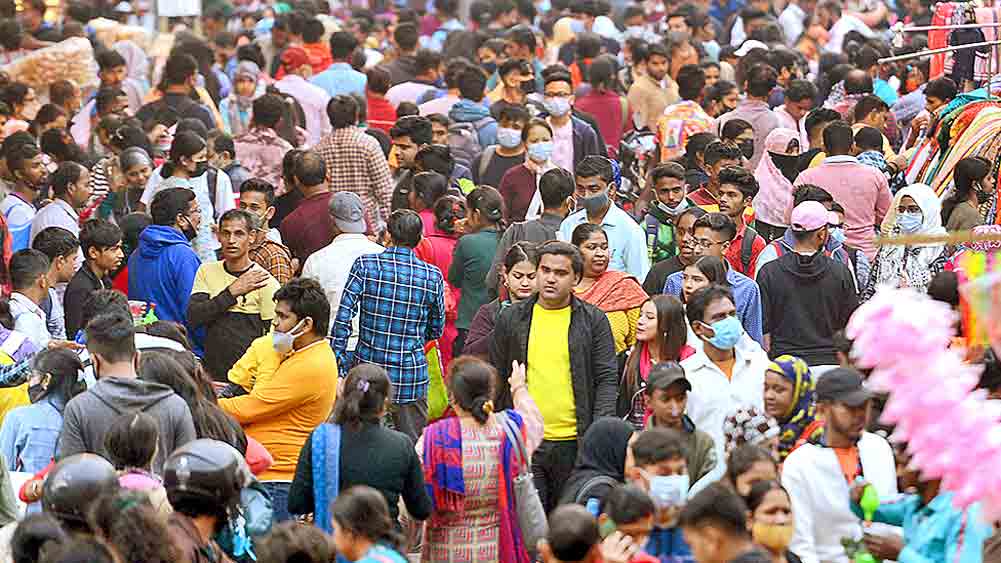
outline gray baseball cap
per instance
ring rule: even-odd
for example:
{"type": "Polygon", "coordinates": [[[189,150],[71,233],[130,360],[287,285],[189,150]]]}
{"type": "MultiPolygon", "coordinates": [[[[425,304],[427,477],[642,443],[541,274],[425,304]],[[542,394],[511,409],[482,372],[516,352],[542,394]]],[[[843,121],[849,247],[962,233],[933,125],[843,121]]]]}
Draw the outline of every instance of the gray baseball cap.
{"type": "Polygon", "coordinates": [[[331,198],[329,205],[329,212],[333,219],[335,224],[340,231],[347,233],[365,233],[367,229],[363,202],[358,195],[352,192],[335,192],[331,198]]]}

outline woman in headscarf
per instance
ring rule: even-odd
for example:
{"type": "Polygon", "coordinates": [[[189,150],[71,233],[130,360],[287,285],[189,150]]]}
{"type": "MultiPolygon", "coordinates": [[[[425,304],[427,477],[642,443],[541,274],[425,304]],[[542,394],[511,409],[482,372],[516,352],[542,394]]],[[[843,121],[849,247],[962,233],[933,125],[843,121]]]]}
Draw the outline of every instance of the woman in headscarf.
{"type": "Polygon", "coordinates": [[[627,273],[609,269],[610,257],[607,234],[601,226],[591,223],[584,223],[576,227],[571,236],[571,243],[579,249],[583,258],[583,274],[575,290],[576,296],[604,311],[610,323],[615,344],[616,354],[621,354],[633,346],[637,339],[637,326],[640,315],[641,307],[649,298],[638,281],[627,273]]]}
{"type": "MultiPolygon", "coordinates": [[[[871,298],[880,287],[909,287],[923,293],[936,274],[943,270],[950,254],[944,244],[903,245],[885,244],[879,249],[874,262],[868,285],[861,295],[862,302],[871,298]]],[[[881,230],[884,237],[892,238],[909,235],[946,235],[941,219],[941,201],[935,192],[926,184],[913,184],[902,189],[896,194],[893,204],[883,221],[881,230]]]]}
{"type": "Polygon", "coordinates": [[[131,213],[138,208],[140,199],[147,182],[155,167],[152,159],[142,147],[131,147],[122,151],[118,158],[117,168],[114,172],[109,191],[104,199],[99,205],[97,215],[101,218],[113,217],[116,222],[124,216],[131,213]]]}
{"type": "Polygon", "coordinates": [[[756,219],[755,230],[769,242],[783,236],[788,225],[785,220],[785,209],[791,207],[793,184],[798,174],[797,160],[801,149],[798,132],[787,128],[778,128],[771,131],[765,141],[765,154],[759,162],[754,174],[759,183],[759,190],[753,201],[756,219]]]}
{"type": "Polygon", "coordinates": [[[604,417],[593,422],[579,442],[579,450],[575,467],[563,489],[559,504],[579,503],[586,506],[594,500],[600,505],[606,494],[619,484],[625,483],[625,466],[628,445],[635,428],[628,422],[614,417],[604,417]]]}
{"type": "Polygon", "coordinates": [[[802,359],[789,355],[783,355],[774,359],[765,372],[764,395],[764,403],[765,413],[777,420],[780,426],[778,449],[779,461],[784,461],[787,456],[801,444],[819,439],[823,432],[823,422],[816,417],[816,405],[814,393],[815,383],[812,373],[807,365],[802,359]]]}
{"type": "Polygon", "coordinates": [[[253,102],[261,94],[258,84],[261,69],[253,62],[244,60],[238,63],[234,76],[234,85],[229,96],[220,102],[220,109],[225,131],[234,137],[243,133],[248,129],[251,119],[251,113],[253,102]]]}

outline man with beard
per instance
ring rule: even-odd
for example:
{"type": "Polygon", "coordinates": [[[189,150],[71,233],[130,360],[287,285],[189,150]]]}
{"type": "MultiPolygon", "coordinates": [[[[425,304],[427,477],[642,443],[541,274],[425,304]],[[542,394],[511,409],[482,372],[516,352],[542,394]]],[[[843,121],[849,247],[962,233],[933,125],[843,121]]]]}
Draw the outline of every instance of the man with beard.
{"type": "Polygon", "coordinates": [[[36,211],[34,202],[47,182],[48,175],[42,155],[37,145],[32,142],[24,144],[11,150],[6,157],[8,169],[14,180],[13,190],[0,203],[0,209],[6,220],[12,239],[12,251],[18,251],[29,247],[31,227],[36,211]]]}
{"type": "Polygon", "coordinates": [[[137,249],[129,258],[129,299],[154,303],[158,319],[187,324],[187,311],[194,280],[201,263],[190,244],[202,219],[201,212],[193,191],[185,188],[168,188],[157,193],[152,202],[150,208],[153,223],[142,231],[137,249]]]}
{"type": "Polygon", "coordinates": [[[635,64],[646,63],[647,73],[638,77],[628,92],[628,99],[629,105],[634,111],[634,122],[639,127],[645,127],[652,131],[656,131],[658,121],[668,106],[679,101],[678,85],[668,74],[670,55],[666,47],[660,44],[654,44],[650,46],[645,60],[635,60],[635,64]]]}
{"type": "Polygon", "coordinates": [[[896,465],[893,452],[886,440],[865,430],[873,393],[864,386],[862,375],[852,368],[838,368],[825,373],[816,384],[818,418],[825,421],[823,437],[819,443],[806,443],[792,452],[783,465],[782,482],[790,497],[795,523],[790,550],[806,563],[844,560],[846,556],[841,538],[862,538],[861,520],[852,513],[850,502],[850,488],[860,477],[874,486],[881,500],[897,495],[896,465]]]}
{"type": "Polygon", "coordinates": [[[689,207],[673,218],[674,228],[674,238],[678,253],[674,256],[653,265],[643,283],[644,290],[651,296],[663,293],[667,278],[676,272],[680,272],[697,260],[691,238],[695,222],[708,213],[700,207],[689,207]]]}

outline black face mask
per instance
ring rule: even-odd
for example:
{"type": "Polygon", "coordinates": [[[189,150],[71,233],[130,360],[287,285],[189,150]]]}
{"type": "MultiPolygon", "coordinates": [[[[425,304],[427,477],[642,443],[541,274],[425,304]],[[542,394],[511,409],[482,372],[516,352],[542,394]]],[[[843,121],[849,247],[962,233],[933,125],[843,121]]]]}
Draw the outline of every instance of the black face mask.
{"type": "Polygon", "coordinates": [[[523,93],[528,94],[532,94],[536,92],[536,82],[533,75],[531,79],[523,81],[520,86],[523,93]]]}
{"type": "Polygon", "coordinates": [[[195,163],[195,170],[192,177],[199,177],[203,175],[207,172],[209,166],[208,161],[200,161],[195,163]]]}
{"type": "Polygon", "coordinates": [[[488,75],[492,75],[497,69],[497,62],[485,62],[480,65],[483,69],[488,75]]]}
{"type": "Polygon", "coordinates": [[[799,171],[799,159],[798,155],[786,155],[770,152],[768,153],[773,162],[779,170],[791,183],[796,181],[799,171]]]}
{"type": "Polygon", "coordinates": [[[740,149],[743,156],[747,159],[752,159],[754,152],[754,143],[753,139],[751,140],[746,140],[740,141],[738,145],[740,149]]]}
{"type": "Polygon", "coordinates": [[[39,383],[40,384],[30,385],[28,389],[29,398],[32,404],[33,403],[37,402],[46,389],[46,388],[43,384],[39,383]]]}
{"type": "Polygon", "coordinates": [[[189,218],[185,217],[187,224],[181,228],[181,232],[184,234],[188,241],[191,241],[195,239],[197,235],[197,231],[191,224],[189,218]]]}

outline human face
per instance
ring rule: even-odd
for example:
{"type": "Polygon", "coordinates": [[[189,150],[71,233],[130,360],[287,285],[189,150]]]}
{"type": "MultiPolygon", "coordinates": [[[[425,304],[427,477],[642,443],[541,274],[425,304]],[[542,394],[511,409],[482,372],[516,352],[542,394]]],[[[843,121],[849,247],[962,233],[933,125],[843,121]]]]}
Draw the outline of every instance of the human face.
{"type": "Polygon", "coordinates": [[[208,161],[208,151],[206,147],[191,157],[184,160],[187,160],[186,170],[193,175],[198,167],[199,163],[208,161]]]}
{"type": "Polygon", "coordinates": [[[668,26],[670,31],[673,32],[690,34],[691,29],[686,22],[684,16],[673,16],[668,19],[668,26]]]}
{"type": "Polygon", "coordinates": [[[88,250],[88,259],[99,269],[105,272],[111,272],[117,269],[124,258],[122,243],[120,241],[117,245],[100,249],[92,248],[88,250]]]}
{"type": "Polygon", "coordinates": [[[182,217],[192,229],[197,230],[200,225],[201,219],[201,209],[196,200],[191,200],[189,204],[187,212],[182,217]]]}
{"type": "Polygon", "coordinates": [[[530,145],[535,143],[552,141],[552,135],[549,130],[541,126],[533,126],[528,131],[525,143],[530,145]]]}
{"type": "Polygon", "coordinates": [[[498,123],[499,127],[504,128],[514,129],[520,132],[524,129],[525,123],[526,122],[508,119],[501,119],[498,123]]]}
{"type": "Polygon", "coordinates": [[[736,491],[740,496],[745,497],[748,495],[753,485],[759,482],[773,480],[777,480],[776,464],[770,460],[759,460],[751,465],[749,469],[743,473],[737,475],[735,485],[736,491]]]}
{"type": "Polygon", "coordinates": [[[693,323],[692,328],[696,334],[708,340],[714,337],[715,333],[711,327],[712,324],[730,317],[736,316],[736,309],[733,302],[729,299],[721,298],[714,301],[706,308],[701,322],[693,323]]]}
{"type": "Polygon", "coordinates": [[[56,119],[46,124],[41,128],[40,132],[43,133],[49,130],[54,129],[66,129],[68,122],[68,118],[65,116],[58,116],[56,119]]]}
{"type": "Polygon", "coordinates": [[[686,187],[683,180],[669,177],[661,177],[656,183],[655,189],[658,200],[662,203],[673,208],[680,204],[686,195],[686,187]]]}
{"type": "Polygon", "coordinates": [[[689,213],[681,216],[677,221],[675,227],[675,234],[680,254],[684,259],[689,260],[694,257],[694,248],[691,237],[693,225],[696,220],[693,214],[689,213]]]}
{"type": "Polygon", "coordinates": [[[547,98],[562,98],[568,101],[572,108],[574,101],[572,86],[570,83],[562,81],[556,81],[545,85],[544,96],[547,98]]]}
{"type": "Polygon", "coordinates": [[[537,290],[536,278],[537,272],[536,267],[530,262],[524,261],[516,264],[505,274],[505,283],[512,301],[522,301],[531,297],[537,290]]]}
{"type": "Polygon", "coordinates": [[[152,174],[152,170],[149,164],[137,164],[125,171],[125,178],[130,188],[137,188],[144,187],[152,174]]]}
{"type": "Polygon", "coordinates": [[[655,390],[651,395],[648,403],[658,424],[672,428],[681,428],[682,420],[687,404],[687,391],[681,382],[670,385],[666,390],[655,390]]]}
{"type": "Polygon", "coordinates": [[[48,175],[42,155],[39,155],[24,163],[25,167],[18,173],[19,177],[29,186],[35,189],[43,184],[48,175]]]}
{"type": "Polygon", "coordinates": [[[653,341],[659,337],[658,322],[658,316],[656,307],[652,300],[648,300],[642,305],[639,318],[637,322],[636,333],[637,340],[641,342],[648,342],[653,341]]]}
{"type": "Polygon", "coordinates": [[[297,336],[296,341],[301,336],[312,330],[312,319],[309,317],[301,318],[293,312],[288,302],[280,299],[276,304],[275,313],[275,318],[273,322],[273,330],[289,333],[294,331],[297,336]]]}
{"type": "Polygon", "coordinates": [[[676,79],[681,68],[686,65],[695,64],[699,64],[698,51],[688,42],[684,42],[678,46],[673,50],[670,65],[671,76],[676,79]]]}
{"type": "Polygon", "coordinates": [[[595,196],[607,191],[610,188],[600,176],[592,176],[590,177],[577,177],[575,193],[577,198],[586,198],[595,196]]]}
{"type": "Polygon", "coordinates": [[[840,436],[845,440],[852,443],[858,442],[868,420],[870,402],[868,401],[857,407],[852,407],[842,403],[829,403],[822,405],[820,409],[832,432],[840,436]]]}
{"type": "Polygon", "coordinates": [[[887,115],[888,111],[876,110],[878,111],[871,112],[867,121],[869,125],[879,130],[883,130],[886,124],[887,120],[887,115]]]}
{"type": "Polygon", "coordinates": [[[764,405],[766,413],[770,416],[780,421],[785,419],[787,413],[792,406],[795,388],[794,384],[782,375],[772,371],[766,371],[764,383],[764,405]]]}
{"type": "Polygon", "coordinates": [[[432,122],[433,143],[435,144],[448,145],[448,131],[447,127],[436,122],[432,122]]]}
{"type": "Polygon", "coordinates": [[[256,85],[255,81],[241,76],[235,80],[234,85],[235,90],[238,96],[248,98],[254,95],[256,89],[256,85]]]}
{"type": "Polygon", "coordinates": [[[240,259],[246,256],[249,252],[252,239],[252,233],[246,221],[240,220],[229,220],[221,224],[218,231],[218,237],[219,241],[222,246],[222,255],[224,259],[240,259]]]}
{"type": "Polygon", "coordinates": [[[731,166],[740,167],[740,162],[736,160],[728,159],[722,159],[715,164],[709,167],[709,175],[711,180],[715,182],[718,177],[721,170],[726,167],[731,166]]]}
{"type": "Polygon", "coordinates": [[[50,275],[47,280],[49,284],[68,283],[74,277],[76,270],[76,264],[77,253],[74,251],[66,255],[56,257],[52,262],[50,266],[50,275]]]}
{"type": "Polygon", "coordinates": [[[633,545],[645,545],[649,536],[653,529],[654,525],[654,518],[652,514],[639,519],[634,522],[624,524],[616,522],[615,530],[626,536],[630,537],[633,541],[633,545]]]}
{"type": "Polygon", "coordinates": [[[762,501],[752,514],[752,523],[758,523],[776,525],[785,525],[792,523],[792,512],[791,503],[788,494],[784,491],[780,489],[771,489],[764,497],[762,501]]]}
{"type": "Polygon", "coordinates": [[[711,524],[700,526],[687,526],[682,529],[684,539],[691,548],[693,559],[701,563],[724,563],[727,557],[721,554],[725,551],[726,536],[719,528],[711,524]]]}
{"type": "Polygon", "coordinates": [[[603,274],[608,268],[610,254],[607,237],[602,233],[594,233],[580,245],[580,250],[584,260],[584,267],[585,277],[592,278],[596,278],[603,274]]]}
{"type": "Polygon", "coordinates": [[[342,554],[350,560],[355,561],[361,558],[364,554],[360,553],[356,535],[339,525],[336,520],[332,520],[333,534],[333,542],[337,552],[342,554]]]}
{"type": "Polygon", "coordinates": [[[708,255],[723,258],[726,252],[729,247],[730,241],[724,239],[722,233],[714,231],[707,227],[701,227],[694,230],[692,242],[694,254],[696,258],[708,255]]]}
{"type": "Polygon", "coordinates": [[[83,170],[77,182],[68,186],[67,194],[70,204],[76,209],[84,209],[91,196],[92,190],[90,184],[90,174],[88,170],[83,170]]]}
{"type": "Polygon", "coordinates": [[[668,59],[660,55],[651,55],[647,61],[647,73],[653,80],[659,82],[663,80],[667,73],[669,66],[668,59]]]}
{"type": "Polygon", "coordinates": [[[921,208],[913,198],[909,196],[903,196],[900,201],[897,208],[897,214],[912,213],[922,214],[921,208]]]}
{"type": "Polygon", "coordinates": [[[793,101],[788,98],[785,101],[785,107],[787,112],[792,118],[798,122],[801,119],[813,108],[814,102],[813,100],[809,98],[798,101],[793,101]]]}
{"type": "Polygon", "coordinates": [[[706,77],[705,84],[707,88],[713,85],[719,81],[720,77],[720,70],[718,67],[711,65],[704,67],[705,77],[706,77]]]}
{"type": "Polygon", "coordinates": [[[724,113],[731,111],[735,109],[739,100],[739,92],[735,87],[734,89],[725,94],[722,98],[722,102],[724,110],[724,113]]]}
{"type": "Polygon", "coordinates": [[[260,217],[265,225],[271,218],[274,214],[275,210],[273,206],[268,206],[265,194],[254,191],[244,191],[240,193],[239,204],[239,208],[250,212],[260,217]]]}
{"type": "Polygon", "coordinates": [[[412,167],[417,153],[420,147],[407,136],[393,138],[392,144],[397,156],[400,165],[407,168],[412,167]]]}
{"type": "Polygon", "coordinates": [[[573,269],[571,259],[566,256],[548,254],[541,256],[537,272],[537,282],[540,294],[540,299],[550,305],[557,306],[567,301],[573,288],[577,284],[578,278],[573,269]]]}
{"type": "Polygon", "coordinates": [[[40,108],[40,105],[37,98],[35,90],[33,88],[29,88],[20,107],[20,115],[29,121],[34,120],[40,108]]]}
{"type": "Polygon", "coordinates": [[[937,109],[945,105],[946,102],[934,96],[926,96],[926,103],[925,108],[928,112],[934,116],[937,109]]]}
{"type": "Polygon", "coordinates": [[[742,215],[748,203],[740,190],[737,186],[730,184],[724,184],[720,186],[718,193],[719,205],[719,210],[732,218],[737,218],[742,215]]]}
{"type": "Polygon", "coordinates": [[[697,267],[694,264],[686,267],[683,271],[683,283],[682,288],[683,298],[687,302],[694,293],[699,290],[709,286],[710,282],[706,275],[697,267]]]}
{"type": "Polygon", "coordinates": [[[123,82],[127,75],[127,67],[124,65],[123,65],[100,71],[99,76],[103,87],[119,87],[123,82]]]}

